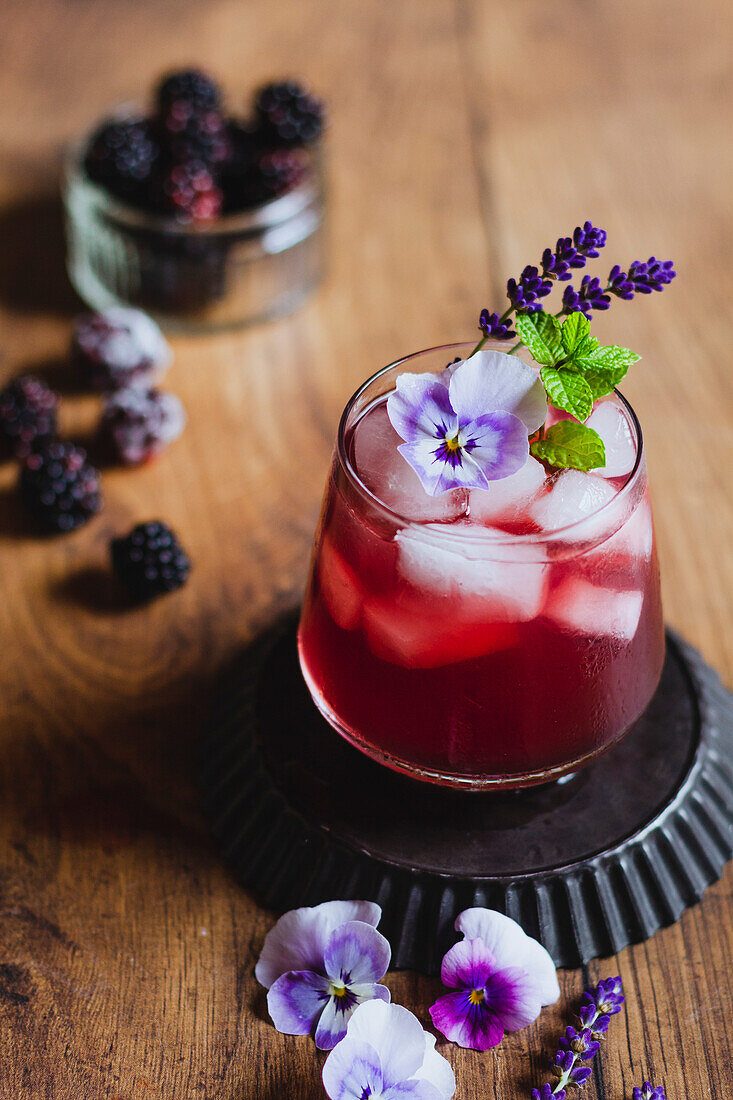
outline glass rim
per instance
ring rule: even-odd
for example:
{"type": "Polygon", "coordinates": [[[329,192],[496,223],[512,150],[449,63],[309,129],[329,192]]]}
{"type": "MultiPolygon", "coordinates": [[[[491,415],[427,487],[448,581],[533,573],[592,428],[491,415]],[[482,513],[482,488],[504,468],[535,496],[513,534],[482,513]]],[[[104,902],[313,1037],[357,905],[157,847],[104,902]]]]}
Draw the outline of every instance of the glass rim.
{"type": "Polygon", "coordinates": [[[133,102],[127,102],[114,108],[81,137],[68,143],[64,158],[64,174],[67,187],[79,181],[89,188],[121,223],[132,228],[142,228],[182,237],[210,237],[237,233],[256,232],[279,226],[307,210],[322,192],[320,146],[312,150],[314,171],[301,183],[286,193],[245,211],[221,215],[211,222],[197,225],[182,225],[171,218],[138,208],[126,202],[89,177],[84,166],[84,160],[92,135],[104,120],[122,119],[140,115],[139,106],[133,102]]]}
{"type": "MultiPolygon", "coordinates": [[[[455,524],[437,521],[421,521],[408,518],[386,505],[362,481],[350,458],[346,435],[350,415],[354,407],[368,388],[395,368],[433,352],[451,353],[461,349],[472,349],[476,344],[472,341],[459,341],[423,349],[401,357],[383,367],[363,382],[347,401],[338,426],[336,444],[336,455],[352,487],[374,507],[400,526],[430,527],[430,533],[439,538],[451,537],[456,542],[455,524]]],[[[514,534],[503,532],[497,537],[483,528],[480,532],[460,532],[460,540],[496,546],[527,545],[541,545],[561,541],[569,531],[576,535],[581,528],[630,495],[637,482],[644,451],[643,433],[639,419],[631,404],[618,389],[614,388],[613,393],[629,416],[636,436],[636,454],[633,466],[622,485],[607,502],[595,511],[570,524],[548,531],[514,534]]],[[[492,342],[490,350],[502,350],[496,342],[492,342]]],[[[603,536],[603,542],[617,529],[603,536]]]]}

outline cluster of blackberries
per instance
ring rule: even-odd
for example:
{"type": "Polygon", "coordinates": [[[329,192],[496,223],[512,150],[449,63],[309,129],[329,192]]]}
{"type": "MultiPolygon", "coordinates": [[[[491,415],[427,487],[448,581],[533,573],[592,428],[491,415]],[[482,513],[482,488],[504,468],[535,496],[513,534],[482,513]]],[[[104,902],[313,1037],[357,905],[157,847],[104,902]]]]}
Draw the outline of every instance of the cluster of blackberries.
{"type": "MultiPolygon", "coordinates": [[[[171,351],[158,326],[145,314],[134,309],[118,308],[76,319],[71,351],[85,385],[102,393],[103,411],[100,426],[101,443],[115,459],[129,465],[146,462],[181,434],[187,417],[177,396],[154,389],[152,383],[171,361],[171,351]]],[[[83,525],[102,509],[101,478],[82,447],[57,438],[59,398],[44,381],[26,374],[11,381],[0,393],[0,442],[6,454],[20,460],[19,494],[26,509],[44,531],[69,532],[83,525]]],[[[157,522],[137,526],[126,539],[115,539],[111,547],[114,572],[135,598],[147,598],[175,589],[185,582],[191,566],[174,533],[163,523],[157,522]]]]}
{"type": "Polygon", "coordinates": [[[162,79],[156,90],[153,111],[149,117],[119,117],[104,122],[91,137],[84,160],[88,176],[127,203],[174,218],[182,224],[211,222],[222,212],[242,212],[281,195],[299,184],[309,173],[311,161],[310,151],[320,138],[324,123],[323,105],[295,81],[273,82],[256,91],[250,119],[235,119],[225,112],[221,90],[211,76],[192,69],[175,72],[162,79]]]}

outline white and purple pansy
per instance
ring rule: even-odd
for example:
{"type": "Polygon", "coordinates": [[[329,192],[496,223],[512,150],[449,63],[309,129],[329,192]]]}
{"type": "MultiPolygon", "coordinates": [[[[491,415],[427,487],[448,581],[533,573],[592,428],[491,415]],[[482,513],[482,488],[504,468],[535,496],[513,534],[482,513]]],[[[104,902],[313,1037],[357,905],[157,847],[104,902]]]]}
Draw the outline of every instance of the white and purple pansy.
{"type": "Polygon", "coordinates": [[[488,489],[491,482],[510,476],[526,463],[529,453],[528,439],[545,420],[547,413],[545,391],[536,371],[515,357],[502,352],[481,349],[465,360],[452,365],[440,374],[401,374],[386,404],[392,427],[405,442],[397,449],[418,475],[426,492],[433,496],[458,488],[488,489]]]}
{"type": "Polygon", "coordinates": [[[448,1061],[435,1051],[435,1037],[426,1033],[414,1015],[400,1006],[373,1001],[362,1005],[351,1016],[345,1037],[326,1059],[322,1074],[325,1091],[332,1100],[449,1100],[454,1095],[456,1086],[454,1073],[448,1061]]]}
{"type": "Polygon", "coordinates": [[[442,983],[453,991],[439,998],[429,1010],[434,1024],[449,1040],[463,1047],[485,1050],[500,1044],[505,1032],[525,1028],[538,1016],[542,1007],[557,1000],[560,992],[554,964],[544,947],[526,934],[516,922],[500,913],[482,908],[474,908],[466,911],[457,918],[455,927],[466,937],[445,954],[441,970],[442,983]]]}
{"type": "Polygon", "coordinates": [[[314,1034],[319,1049],[331,1049],[344,1037],[349,1019],[359,1004],[376,999],[389,1002],[390,991],[379,983],[388,969],[391,953],[389,943],[376,929],[382,911],[377,904],[361,901],[334,901],[287,912],[268,933],[255,972],[258,981],[268,989],[267,1002],[270,1015],[276,1028],[285,1034],[314,1034]]]}

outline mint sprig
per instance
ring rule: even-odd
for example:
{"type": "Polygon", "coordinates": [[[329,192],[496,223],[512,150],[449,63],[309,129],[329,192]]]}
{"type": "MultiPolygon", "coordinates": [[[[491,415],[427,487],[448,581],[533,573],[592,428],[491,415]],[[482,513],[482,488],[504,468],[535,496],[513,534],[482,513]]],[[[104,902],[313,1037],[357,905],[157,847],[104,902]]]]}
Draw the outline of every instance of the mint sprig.
{"type": "Polygon", "coordinates": [[[542,368],[540,374],[550,404],[569,413],[581,422],[587,419],[596,400],[612,391],[625,375],[631,364],[640,357],[628,349],[617,346],[600,346],[598,340],[591,335],[590,321],[581,313],[570,314],[562,323],[557,317],[544,313],[519,316],[516,321],[517,332],[535,360],[542,368]]]}
{"type": "Polygon", "coordinates": [[[547,430],[544,436],[531,444],[530,451],[534,457],[556,468],[569,468],[585,471],[604,466],[606,462],[605,447],[602,439],[595,430],[574,420],[564,420],[557,423],[547,430]]]}

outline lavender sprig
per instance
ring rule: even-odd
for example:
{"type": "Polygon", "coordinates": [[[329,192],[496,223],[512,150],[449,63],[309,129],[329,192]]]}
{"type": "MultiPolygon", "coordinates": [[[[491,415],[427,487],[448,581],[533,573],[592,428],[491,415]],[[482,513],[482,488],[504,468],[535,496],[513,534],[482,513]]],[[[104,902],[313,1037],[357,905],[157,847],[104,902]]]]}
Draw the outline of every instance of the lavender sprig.
{"type": "Polygon", "coordinates": [[[500,317],[498,313],[491,313],[486,309],[482,309],[479,319],[479,327],[484,334],[485,338],[492,338],[501,340],[508,339],[516,339],[516,332],[513,330],[511,322],[504,317],[500,317]]]}
{"type": "MultiPolygon", "coordinates": [[[[579,1014],[581,1030],[569,1025],[560,1043],[553,1062],[552,1073],[556,1080],[554,1086],[546,1084],[540,1089],[532,1089],[532,1100],[566,1100],[567,1089],[581,1088],[592,1074],[591,1066],[581,1064],[593,1061],[606,1034],[610,1017],[620,1011],[625,999],[622,993],[622,985],[620,976],[600,981],[596,987],[586,990],[579,1014]]],[[[633,1100],[649,1100],[641,1091],[638,1098],[635,1091],[633,1100]]],[[[651,1100],[661,1100],[656,1095],[651,1100]]]]}
{"type": "Polygon", "coordinates": [[[634,1087],[632,1096],[632,1100],[666,1100],[666,1095],[662,1086],[655,1087],[649,1082],[644,1082],[642,1088],[634,1087]]]}

